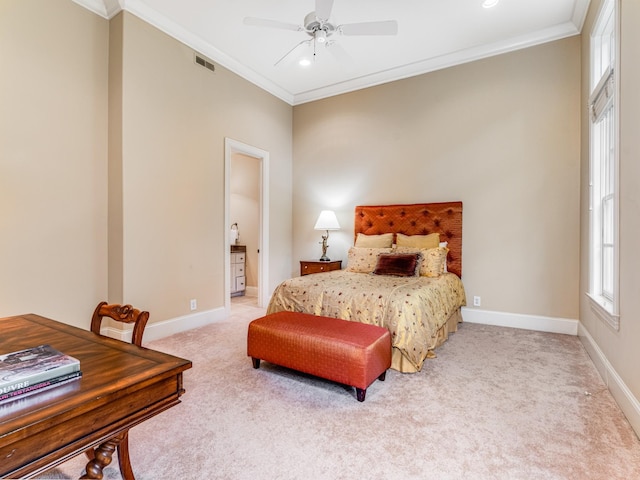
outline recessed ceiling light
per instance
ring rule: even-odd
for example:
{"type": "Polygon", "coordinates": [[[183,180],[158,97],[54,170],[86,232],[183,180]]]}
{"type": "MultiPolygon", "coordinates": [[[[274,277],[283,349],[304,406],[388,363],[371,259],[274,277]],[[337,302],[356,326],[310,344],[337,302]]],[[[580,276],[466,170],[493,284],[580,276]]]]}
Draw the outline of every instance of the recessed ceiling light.
{"type": "Polygon", "coordinates": [[[300,66],[305,67],[310,65],[311,63],[311,61],[307,58],[303,58],[298,62],[300,66]]]}
{"type": "Polygon", "coordinates": [[[483,7],[486,8],[491,8],[495,6],[499,3],[499,0],[484,0],[482,4],[483,7]]]}

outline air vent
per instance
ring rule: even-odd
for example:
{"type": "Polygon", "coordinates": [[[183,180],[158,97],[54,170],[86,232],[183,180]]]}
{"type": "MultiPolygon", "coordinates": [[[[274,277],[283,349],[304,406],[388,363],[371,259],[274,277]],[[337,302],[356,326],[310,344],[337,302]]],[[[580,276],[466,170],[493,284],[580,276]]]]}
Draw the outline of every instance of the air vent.
{"type": "Polygon", "coordinates": [[[208,69],[213,72],[215,71],[215,65],[211,62],[198,54],[195,54],[195,63],[204,67],[208,69]]]}

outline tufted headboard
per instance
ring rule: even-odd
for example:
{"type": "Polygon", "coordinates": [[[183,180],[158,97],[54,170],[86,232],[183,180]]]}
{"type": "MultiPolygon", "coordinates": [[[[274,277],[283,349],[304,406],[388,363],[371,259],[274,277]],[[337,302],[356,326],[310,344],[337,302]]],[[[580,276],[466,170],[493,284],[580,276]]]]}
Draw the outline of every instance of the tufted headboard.
{"type": "Polygon", "coordinates": [[[443,202],[441,203],[409,204],[366,206],[359,206],[355,207],[354,237],[359,233],[374,235],[386,233],[401,233],[407,235],[424,235],[436,232],[440,233],[440,240],[448,242],[449,253],[447,259],[447,270],[462,277],[462,202],[443,202]]]}

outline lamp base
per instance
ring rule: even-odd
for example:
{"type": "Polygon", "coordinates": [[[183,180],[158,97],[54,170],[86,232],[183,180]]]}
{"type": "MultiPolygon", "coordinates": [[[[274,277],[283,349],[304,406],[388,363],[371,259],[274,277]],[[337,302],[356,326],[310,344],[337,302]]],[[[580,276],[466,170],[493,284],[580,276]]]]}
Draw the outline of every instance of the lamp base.
{"type": "Polygon", "coordinates": [[[326,234],[322,236],[322,243],[321,241],[322,247],[322,255],[319,261],[327,262],[331,261],[330,260],[327,255],[327,247],[328,249],[327,241],[329,236],[329,232],[327,231],[326,230],[326,234]]]}

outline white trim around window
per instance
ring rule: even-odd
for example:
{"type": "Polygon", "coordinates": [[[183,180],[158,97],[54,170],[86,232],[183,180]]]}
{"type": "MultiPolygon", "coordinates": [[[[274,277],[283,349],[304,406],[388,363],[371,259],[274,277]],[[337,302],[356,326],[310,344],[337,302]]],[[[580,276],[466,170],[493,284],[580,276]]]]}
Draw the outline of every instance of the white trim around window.
{"type": "Polygon", "coordinates": [[[613,313],[613,304],[603,301],[602,297],[596,297],[587,291],[586,295],[589,301],[592,312],[602,321],[608,324],[612,328],[617,331],[619,328],[620,317],[617,313],[613,313]]]}
{"type": "Polygon", "coordinates": [[[590,211],[589,226],[589,289],[586,293],[592,310],[598,318],[615,330],[619,330],[620,323],[619,308],[619,112],[618,104],[620,98],[619,77],[616,72],[619,72],[619,0],[604,0],[591,33],[591,94],[589,100],[590,146],[590,168],[589,207],[590,211]]]}

